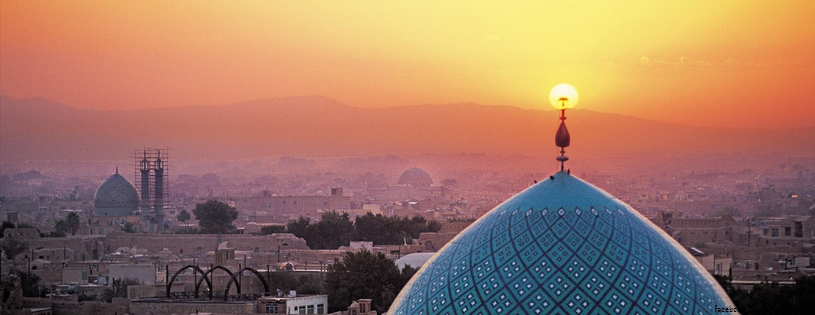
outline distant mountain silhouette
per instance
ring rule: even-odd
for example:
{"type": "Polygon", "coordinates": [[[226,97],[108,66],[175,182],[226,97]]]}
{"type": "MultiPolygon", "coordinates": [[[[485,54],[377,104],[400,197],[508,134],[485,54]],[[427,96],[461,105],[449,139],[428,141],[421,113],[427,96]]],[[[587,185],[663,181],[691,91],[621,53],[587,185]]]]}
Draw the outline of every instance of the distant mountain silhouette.
{"type": "MultiPolygon", "coordinates": [[[[249,101],[225,106],[190,106],[173,108],[108,111],[75,108],[40,98],[19,100],[0,95],[0,160],[122,159],[131,157],[134,150],[144,147],[171,148],[176,158],[222,159],[280,155],[297,156],[408,154],[425,153],[458,153],[462,152],[496,154],[555,155],[554,135],[558,122],[556,111],[528,110],[507,106],[488,106],[473,104],[424,105],[378,109],[355,108],[324,97],[296,97],[249,101]]],[[[815,154],[815,128],[769,130],[696,128],[640,119],[628,116],[573,109],[567,113],[572,142],[566,154],[671,153],[742,153],[815,154]]]]}

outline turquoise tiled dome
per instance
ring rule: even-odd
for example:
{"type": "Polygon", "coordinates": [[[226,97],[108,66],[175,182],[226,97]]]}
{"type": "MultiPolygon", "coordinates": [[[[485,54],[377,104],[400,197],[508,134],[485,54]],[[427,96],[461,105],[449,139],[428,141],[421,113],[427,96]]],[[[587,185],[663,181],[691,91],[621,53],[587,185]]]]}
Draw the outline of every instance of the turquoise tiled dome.
{"type": "Polygon", "coordinates": [[[94,214],[100,216],[125,216],[132,215],[134,211],[138,209],[140,199],[139,194],[135,186],[121,175],[117,173],[108,178],[97,190],[94,196],[94,214]]]}
{"type": "Polygon", "coordinates": [[[559,172],[549,179],[536,184],[496,207],[452,240],[424,265],[397,297],[388,313],[393,315],[470,314],[716,314],[715,308],[734,305],[723,290],[692,256],[665,233],[629,206],[603,191],[565,172],[559,172]]]}

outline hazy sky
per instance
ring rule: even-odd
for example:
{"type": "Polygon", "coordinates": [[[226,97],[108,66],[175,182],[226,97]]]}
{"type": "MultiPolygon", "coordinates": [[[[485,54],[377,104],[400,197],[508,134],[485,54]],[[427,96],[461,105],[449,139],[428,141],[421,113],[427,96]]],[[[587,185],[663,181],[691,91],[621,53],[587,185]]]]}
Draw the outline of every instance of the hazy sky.
{"type": "Polygon", "coordinates": [[[560,0],[519,2],[431,1],[2,1],[0,5],[0,93],[17,98],[41,96],[73,106],[103,109],[123,109],[193,105],[220,105],[253,99],[320,94],[361,108],[469,102],[483,104],[552,109],[547,101],[549,89],[558,83],[569,82],[581,92],[578,108],[617,113],[689,125],[762,128],[815,126],[815,1],[719,0],[654,1],[560,0]]]}

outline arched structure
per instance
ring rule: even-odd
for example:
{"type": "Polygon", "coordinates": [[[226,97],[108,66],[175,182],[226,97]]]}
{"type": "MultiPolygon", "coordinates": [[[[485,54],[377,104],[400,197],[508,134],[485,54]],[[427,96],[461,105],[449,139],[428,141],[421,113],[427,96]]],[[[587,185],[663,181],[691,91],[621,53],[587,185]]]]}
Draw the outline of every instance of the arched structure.
{"type": "MultiPolygon", "coordinates": [[[[243,274],[243,271],[249,271],[256,275],[259,280],[260,280],[264,287],[264,292],[267,293],[269,292],[269,287],[268,283],[264,277],[256,270],[252,268],[248,267],[243,267],[245,268],[240,269],[237,273],[239,276],[243,274]]],[[[225,298],[233,282],[233,280],[230,280],[227,284],[225,291],[225,298]]]]}
{"type": "MultiPolygon", "coordinates": [[[[195,265],[188,265],[178,270],[175,274],[174,272],[173,276],[170,279],[167,284],[166,291],[167,298],[170,298],[172,285],[175,280],[179,274],[181,274],[184,270],[188,269],[192,269],[199,272],[203,275],[205,273],[202,269],[195,265]]],[[[211,291],[212,285],[211,281],[207,278],[203,276],[203,280],[207,281],[207,284],[211,291]]],[[[194,293],[194,297],[197,298],[198,296],[198,286],[196,286],[196,290],[194,293]]]]}
{"type": "MultiPolygon", "coordinates": [[[[207,280],[209,287],[209,298],[212,299],[213,290],[210,279],[206,278],[213,272],[218,269],[225,271],[231,278],[230,282],[236,282],[236,288],[237,294],[241,294],[241,288],[240,284],[234,274],[230,270],[225,267],[219,265],[213,267],[205,272],[202,276],[207,280]]],[[[200,279],[195,285],[196,293],[199,289],[200,285],[205,279],[200,279]]],[[[228,293],[229,286],[227,286],[227,291],[225,291],[224,298],[225,300],[228,293]]]]}
{"type": "MultiPolygon", "coordinates": [[[[241,294],[241,284],[236,275],[227,268],[220,265],[212,267],[206,271],[195,265],[187,265],[176,272],[168,282],[166,290],[167,294],[167,298],[171,298],[171,292],[172,284],[179,275],[187,269],[192,269],[200,273],[201,273],[201,278],[197,280],[194,286],[194,297],[198,299],[198,293],[201,285],[205,280],[209,291],[208,298],[212,300],[213,290],[213,286],[211,276],[214,271],[218,269],[225,271],[231,278],[227,284],[224,293],[224,300],[228,298],[228,293],[233,283],[235,283],[237,294],[241,294]]],[[[269,292],[269,285],[267,281],[259,271],[249,267],[245,267],[238,270],[237,275],[241,275],[245,271],[249,271],[256,275],[263,285],[265,294],[269,292]]]]}

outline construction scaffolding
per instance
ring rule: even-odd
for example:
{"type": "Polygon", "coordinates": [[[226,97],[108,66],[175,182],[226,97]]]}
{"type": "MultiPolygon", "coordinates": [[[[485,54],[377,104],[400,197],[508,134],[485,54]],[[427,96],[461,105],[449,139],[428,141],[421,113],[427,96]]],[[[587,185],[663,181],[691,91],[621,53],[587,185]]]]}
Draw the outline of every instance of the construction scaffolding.
{"type": "Polygon", "coordinates": [[[168,207],[169,191],[169,148],[161,149],[143,148],[143,150],[134,150],[134,170],[136,182],[139,187],[139,191],[141,196],[140,207],[143,215],[152,214],[155,218],[158,224],[158,229],[163,231],[164,215],[164,210],[168,207]]]}

